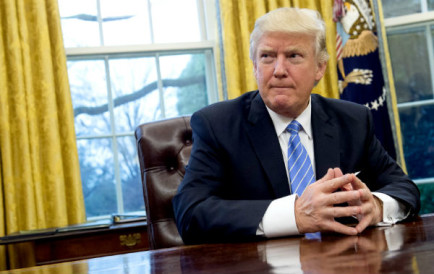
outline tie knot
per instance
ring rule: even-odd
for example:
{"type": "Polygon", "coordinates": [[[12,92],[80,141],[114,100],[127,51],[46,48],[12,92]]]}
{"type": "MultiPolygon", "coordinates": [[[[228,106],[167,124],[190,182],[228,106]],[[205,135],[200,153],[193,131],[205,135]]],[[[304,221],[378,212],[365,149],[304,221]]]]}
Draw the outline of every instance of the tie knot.
{"type": "Polygon", "coordinates": [[[286,130],[292,134],[294,133],[297,134],[301,128],[301,124],[295,120],[294,120],[287,126],[286,130]]]}

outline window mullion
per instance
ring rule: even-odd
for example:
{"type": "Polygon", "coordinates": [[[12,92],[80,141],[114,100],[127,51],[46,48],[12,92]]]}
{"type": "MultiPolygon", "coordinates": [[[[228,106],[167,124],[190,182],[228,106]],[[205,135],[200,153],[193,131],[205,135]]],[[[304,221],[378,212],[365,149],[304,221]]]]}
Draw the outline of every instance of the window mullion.
{"type": "Polygon", "coordinates": [[[110,120],[112,145],[113,153],[114,169],[117,203],[118,213],[124,213],[123,199],[119,165],[120,165],[119,161],[119,157],[117,141],[116,134],[116,127],[114,115],[113,95],[112,91],[111,80],[109,65],[109,57],[107,56],[104,57],[106,73],[107,95],[110,120]]]}
{"type": "Polygon", "coordinates": [[[203,0],[196,0],[198,13],[199,20],[200,36],[200,40],[203,41],[208,39],[207,34],[206,24],[205,11],[203,0]]]}
{"type": "Polygon", "coordinates": [[[432,34],[430,25],[427,25],[426,28],[427,47],[428,53],[428,57],[430,70],[431,80],[431,85],[433,96],[434,99],[434,77],[431,75],[434,75],[434,47],[432,34]]]}
{"type": "Polygon", "coordinates": [[[102,20],[101,5],[100,0],[97,0],[97,16],[99,32],[100,41],[100,45],[103,46],[104,44],[103,28],[102,24],[102,20]]]}
{"type": "Polygon", "coordinates": [[[428,9],[427,0],[421,0],[421,12],[424,13],[428,11],[428,9]]]}
{"type": "Polygon", "coordinates": [[[158,82],[158,88],[160,104],[161,116],[162,119],[166,118],[165,104],[164,95],[164,91],[163,80],[161,75],[160,60],[160,55],[158,52],[155,56],[156,66],[158,82]]]}
{"type": "Polygon", "coordinates": [[[160,44],[138,45],[118,46],[91,47],[81,48],[66,48],[65,50],[68,57],[94,55],[117,54],[117,55],[122,54],[139,53],[152,54],[157,52],[162,53],[175,53],[184,51],[210,49],[214,47],[214,43],[209,41],[203,41],[199,42],[178,43],[174,44],[172,43],[160,44]]]}
{"type": "Polygon", "coordinates": [[[434,183],[434,177],[430,177],[432,178],[415,179],[413,181],[418,185],[426,184],[430,184],[434,183]]]}
{"type": "Polygon", "coordinates": [[[207,50],[204,52],[205,60],[205,71],[206,83],[208,102],[210,104],[218,101],[217,84],[217,83],[212,80],[216,78],[212,76],[217,74],[216,73],[214,63],[214,58],[212,53],[211,50],[207,50]]]}
{"type": "Polygon", "coordinates": [[[147,0],[148,10],[148,16],[150,32],[151,42],[151,44],[153,44],[155,43],[153,27],[152,12],[151,0],[147,0]]]}
{"type": "MultiPolygon", "coordinates": [[[[82,136],[76,136],[77,141],[78,140],[89,139],[95,139],[108,138],[112,138],[113,134],[109,133],[111,134],[90,135],[82,136]]],[[[134,132],[126,132],[122,133],[118,133],[117,132],[116,137],[126,137],[130,136],[134,137],[134,132]]]]}

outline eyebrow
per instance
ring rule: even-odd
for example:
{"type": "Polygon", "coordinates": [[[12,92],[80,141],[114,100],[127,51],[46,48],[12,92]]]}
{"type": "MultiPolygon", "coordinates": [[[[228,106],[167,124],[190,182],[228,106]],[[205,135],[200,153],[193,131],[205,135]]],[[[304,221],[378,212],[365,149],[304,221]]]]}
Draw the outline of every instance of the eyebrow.
{"type": "Polygon", "coordinates": [[[258,47],[258,52],[268,52],[275,51],[272,47],[264,46],[262,47],[258,47]]]}
{"type": "MultiPolygon", "coordinates": [[[[297,46],[290,46],[284,50],[284,53],[291,53],[295,51],[297,52],[306,53],[307,51],[307,50],[301,47],[297,46]]],[[[274,52],[277,51],[272,48],[273,47],[265,46],[261,46],[263,47],[258,47],[257,51],[260,52],[274,52]]]]}

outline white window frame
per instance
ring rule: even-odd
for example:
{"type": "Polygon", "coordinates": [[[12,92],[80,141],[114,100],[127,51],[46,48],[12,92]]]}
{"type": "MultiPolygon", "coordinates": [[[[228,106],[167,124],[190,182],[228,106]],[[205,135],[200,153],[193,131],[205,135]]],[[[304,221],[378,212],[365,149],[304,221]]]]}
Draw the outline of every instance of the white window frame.
{"type": "MultiPolygon", "coordinates": [[[[111,138],[113,155],[116,190],[117,209],[119,214],[125,214],[119,166],[118,149],[116,139],[120,137],[130,136],[134,136],[134,132],[120,133],[116,132],[114,120],[114,109],[112,97],[110,74],[108,68],[109,57],[116,56],[114,57],[124,56],[128,57],[141,55],[155,57],[158,77],[158,89],[160,97],[164,96],[162,80],[160,70],[159,59],[160,55],[175,54],[205,53],[205,74],[207,86],[207,96],[209,104],[216,102],[224,98],[217,83],[217,66],[218,62],[216,53],[219,51],[216,34],[217,24],[217,17],[216,0],[196,0],[197,4],[200,26],[201,42],[154,44],[154,38],[150,8],[148,10],[151,33],[151,44],[119,46],[80,47],[72,48],[65,48],[67,60],[88,60],[92,57],[100,59],[103,57],[105,64],[107,78],[106,79],[108,94],[108,110],[110,114],[111,130],[110,134],[93,136],[77,136],[76,140],[104,138],[111,138]]],[[[102,22],[99,22],[101,44],[104,44],[103,39],[102,22]]],[[[100,0],[97,0],[97,9],[99,21],[101,16],[100,0]]],[[[161,110],[163,118],[165,118],[164,101],[161,97],[161,110]]],[[[107,218],[108,216],[88,217],[91,220],[107,218]]],[[[148,8],[150,6],[150,0],[142,0],[147,2],[148,8]]]]}
{"type": "MultiPolygon", "coordinates": [[[[426,0],[421,0],[421,13],[412,14],[408,15],[393,17],[384,19],[384,23],[386,31],[386,33],[397,30],[402,30],[417,27],[425,27],[425,35],[427,39],[427,45],[429,64],[431,74],[434,75],[434,52],[433,39],[431,29],[434,25],[434,11],[428,11],[427,2],[426,0]]],[[[427,100],[422,100],[413,102],[397,103],[398,110],[407,108],[425,106],[430,105],[434,105],[434,99],[427,100]]],[[[417,184],[429,184],[434,183],[434,177],[429,178],[415,179],[413,181],[417,184]]],[[[434,98],[434,77],[432,76],[431,81],[433,96],[434,98]]]]}

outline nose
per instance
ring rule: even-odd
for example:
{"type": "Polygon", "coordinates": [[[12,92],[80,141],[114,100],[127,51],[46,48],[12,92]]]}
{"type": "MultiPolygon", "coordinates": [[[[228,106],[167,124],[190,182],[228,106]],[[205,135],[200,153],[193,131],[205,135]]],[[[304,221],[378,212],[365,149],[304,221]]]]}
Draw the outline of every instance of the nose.
{"type": "Polygon", "coordinates": [[[282,57],[278,57],[275,64],[274,71],[274,77],[279,78],[284,78],[288,76],[288,71],[286,65],[286,58],[282,57]]]}

